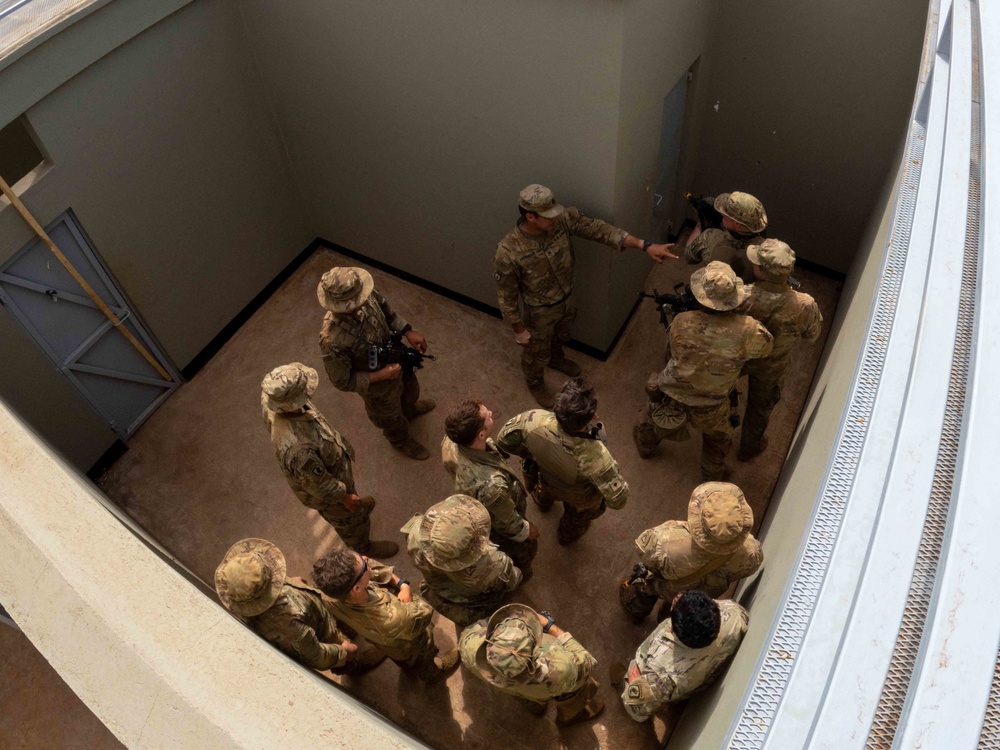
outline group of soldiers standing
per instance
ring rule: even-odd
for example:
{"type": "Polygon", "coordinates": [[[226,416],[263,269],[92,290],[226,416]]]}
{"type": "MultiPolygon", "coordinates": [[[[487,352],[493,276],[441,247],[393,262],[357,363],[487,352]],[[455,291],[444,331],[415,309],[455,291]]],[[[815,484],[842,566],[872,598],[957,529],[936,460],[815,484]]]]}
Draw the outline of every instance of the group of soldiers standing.
{"type": "MultiPolygon", "coordinates": [[[[526,517],[529,497],[542,514],[562,504],[557,543],[572,545],[605,510],[625,508],[630,490],[607,446],[594,391],[563,351],[575,314],[573,236],[584,236],[618,249],[639,248],[657,262],[674,257],[671,244],[655,244],[557,203],[550,189],[532,184],[519,194],[520,220],[497,248],[494,266],[501,311],[522,350],[522,368],[529,391],[540,407],[513,416],[498,431],[489,405],[470,398],[447,414],[440,458],[454,481],[454,494],[411,518],[402,528],[408,555],[423,578],[416,587],[381,562],[399,552],[397,542],[369,538],[375,499],[358,494],[353,475],[354,448],[311,403],[320,379],[316,370],[297,362],[274,368],[262,381],[262,414],[279,463],[293,493],[334,527],[344,545],[315,561],[310,582],[288,576],[283,554],[267,540],[246,538],[230,548],[215,574],[220,601],[266,639],[307,666],[340,674],[364,673],[388,657],[423,680],[441,679],[462,663],[475,676],[541,715],[554,701],[559,725],[590,719],[602,712],[592,655],[549,614],[509,600],[516,589],[532,577],[540,530],[526,517]],[[432,621],[435,610],[462,630],[457,648],[441,652],[434,643],[432,621]],[[545,384],[546,365],[571,377],[556,393],[545,384]]],[[[647,383],[648,403],[632,432],[640,457],[650,458],[660,440],[688,440],[691,428],[703,434],[702,483],[690,496],[687,520],[669,520],[636,538],[641,561],[618,591],[621,605],[639,623],[661,602],[657,625],[627,664],[612,665],[611,677],[631,718],[643,722],[664,702],[681,700],[711,682],[738,647],[747,626],[747,611],[724,596],[762,564],[762,547],[752,535],[753,514],[740,488],[726,481],[733,434],[729,396],[745,368],[750,379],[739,460],[749,460],[767,448],[764,433],[796,341],[815,341],[823,321],[814,300],[788,286],[796,255],[786,243],[760,236],[768,223],[762,205],[750,194],[735,192],[715,198],[722,226],[696,229],[684,257],[706,265],[692,274],[690,288],[697,307],[675,316],[668,333],[667,365],[647,383]],[[749,287],[721,257],[743,266],[756,280],[749,287]]],[[[414,368],[376,362],[371,348],[396,342],[425,354],[428,341],[393,310],[365,269],[340,267],[324,273],[316,291],[326,312],[319,341],[325,369],[335,388],[360,394],[369,418],[398,452],[421,461],[430,454],[409,432],[409,422],[436,408],[434,400],[422,398],[414,368]]]]}

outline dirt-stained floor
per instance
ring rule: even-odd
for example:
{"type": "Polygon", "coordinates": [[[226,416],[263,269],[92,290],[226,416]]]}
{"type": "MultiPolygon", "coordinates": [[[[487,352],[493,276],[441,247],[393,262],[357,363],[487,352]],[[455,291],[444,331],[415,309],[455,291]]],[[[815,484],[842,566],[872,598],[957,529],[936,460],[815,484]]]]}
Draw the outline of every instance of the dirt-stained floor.
{"type": "MultiPolygon", "coordinates": [[[[230,545],[242,537],[264,537],[276,543],[287,557],[289,575],[309,575],[312,561],[332,547],[334,536],[324,521],[299,503],[284,481],[263,426],[259,406],[259,381],[273,366],[301,360],[322,373],[314,403],[357,448],[356,474],[359,492],[377,497],[373,536],[404,542],[399,530],[409,517],[451,494],[451,482],[437,457],[446,414],[466,397],[478,397],[506,417],[535,406],[525,388],[518,363],[519,350],[502,321],[376,270],[376,285],[395,308],[426,336],[436,360],[419,373],[424,394],[437,399],[438,409],[414,423],[413,434],[433,452],[430,460],[419,463],[397,454],[368,421],[359,397],[337,391],[324,376],[317,341],[323,312],[316,302],[315,287],[322,272],[335,265],[357,265],[332,251],[321,250],[312,255],[191,382],[185,384],[132,439],[129,451],[101,480],[108,495],[206,582],[230,545]]],[[[444,682],[427,688],[389,662],[358,678],[334,678],[351,694],[436,748],[638,748],[659,746],[667,730],[663,717],[642,725],[629,720],[607,678],[609,664],[627,660],[655,623],[630,624],[617,602],[617,586],[636,560],[633,541],[640,532],[669,518],[684,518],[690,492],[699,482],[699,440],[662,445],[652,460],[639,459],[630,432],[645,401],[643,386],[648,374],[662,367],[664,334],[650,301],[638,310],[607,363],[573,353],[599,394],[599,416],[607,426],[609,445],[632,489],[627,507],[606,513],[579,542],[567,548],[555,544],[558,510],[543,516],[529,503],[528,517],[542,528],[534,578],[514,594],[514,599],[551,612],[599,660],[596,674],[607,709],[595,722],[557,729],[552,714],[540,719],[461,669],[444,682]]],[[[760,523],[826,338],[800,351],[771,422],[769,451],[749,463],[733,463],[732,480],[743,488],[760,523]]],[[[835,282],[799,269],[803,290],[815,295],[829,323],[838,298],[835,282]]],[[[670,261],[652,272],[646,286],[667,290],[694,270],[680,261],[670,261]]],[[[439,618],[436,636],[443,647],[456,642],[455,626],[439,618]]],[[[409,579],[420,578],[403,551],[390,561],[409,579]]],[[[565,377],[549,370],[550,384],[556,389],[565,377]]]]}

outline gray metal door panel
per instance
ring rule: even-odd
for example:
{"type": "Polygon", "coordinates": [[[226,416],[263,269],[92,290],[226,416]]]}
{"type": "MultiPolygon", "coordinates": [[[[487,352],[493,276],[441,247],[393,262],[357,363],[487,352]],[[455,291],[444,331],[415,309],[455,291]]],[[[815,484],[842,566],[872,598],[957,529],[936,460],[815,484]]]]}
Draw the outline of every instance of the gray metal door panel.
{"type": "Polygon", "coordinates": [[[172,377],[173,381],[166,381],[114,327],[42,242],[36,241],[25,247],[0,269],[0,299],[59,369],[121,438],[126,440],[180,383],[179,373],[162,354],[130,309],[71,214],[66,212],[45,229],[57,246],[132,334],[141,341],[172,377]]]}

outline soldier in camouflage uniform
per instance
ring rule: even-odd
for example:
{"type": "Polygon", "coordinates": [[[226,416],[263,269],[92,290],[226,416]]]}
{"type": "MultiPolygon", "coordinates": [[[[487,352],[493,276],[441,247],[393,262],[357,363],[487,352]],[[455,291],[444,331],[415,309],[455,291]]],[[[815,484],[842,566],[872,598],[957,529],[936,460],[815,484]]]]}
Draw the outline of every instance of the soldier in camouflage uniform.
{"type": "Polygon", "coordinates": [[[592,422],[596,417],[597,402],[592,388],[580,378],[567,381],[555,399],[555,412],[532,410],[513,417],[501,429],[496,442],[501,450],[520,456],[524,461],[528,488],[542,512],[550,510],[554,502],[563,502],[564,510],[558,526],[558,542],[563,545],[570,544],[586,532],[592,520],[603,514],[607,507],[622,509],[629,497],[629,487],[622,477],[617,463],[606,448],[603,424],[592,422]]]}
{"type": "Polygon", "coordinates": [[[748,460],[764,451],[767,444],[764,434],[771,412],[780,399],[783,380],[791,358],[791,352],[797,341],[815,342],[821,332],[822,316],[816,303],[810,295],[793,290],[787,282],[794,270],[795,253],[786,243],[775,239],[768,239],[759,244],[750,246],[747,251],[757,282],[749,287],[747,297],[738,310],[759,320],[773,336],[774,343],[770,356],[748,363],[748,394],[739,450],[737,456],[738,460],[748,460]]]}
{"type": "Polygon", "coordinates": [[[303,504],[318,511],[321,516],[334,527],[345,544],[362,553],[390,557],[396,554],[398,546],[394,541],[370,541],[370,516],[376,501],[370,496],[360,497],[356,494],[352,466],[355,454],[352,446],[315,408],[310,399],[319,384],[316,370],[297,362],[273,369],[262,381],[262,407],[263,417],[280,465],[290,487],[303,504]]]}
{"type": "Polygon", "coordinates": [[[522,367],[530,392],[541,406],[551,409],[553,396],[544,383],[544,368],[546,364],[572,377],[580,374],[580,366],[564,357],[563,345],[570,339],[570,330],[577,312],[573,294],[575,258],[570,236],[577,236],[599,242],[620,251],[626,248],[642,249],[656,262],[678,257],[669,252],[672,245],[656,244],[633,237],[627,232],[597,219],[587,217],[574,207],[565,208],[556,201],[550,189],[533,183],[519,193],[520,218],[514,228],[498,244],[494,262],[499,304],[504,320],[513,327],[515,341],[522,346],[522,367]]]}
{"type": "Polygon", "coordinates": [[[388,345],[392,333],[401,331],[409,344],[422,353],[427,351],[427,340],[392,309],[382,295],[374,287],[372,276],[362,268],[335,268],[323,275],[317,290],[320,303],[327,311],[320,337],[320,346],[326,371],[334,386],[340,390],[357,392],[363,399],[369,419],[380,428],[393,447],[411,458],[424,461],[430,455],[425,447],[409,435],[409,422],[435,408],[433,399],[419,399],[419,385],[415,373],[403,371],[399,364],[393,363],[373,372],[369,372],[369,353],[371,345],[388,345]]]}
{"type": "Polygon", "coordinates": [[[238,616],[253,630],[286,654],[308,667],[319,670],[330,670],[338,674],[356,674],[376,666],[384,658],[371,649],[360,651],[340,630],[322,593],[298,579],[287,578],[285,557],[276,546],[262,539],[248,538],[233,545],[215,572],[215,587],[220,600],[229,611],[238,616]]]}
{"type": "Polygon", "coordinates": [[[621,585],[620,600],[635,622],[639,622],[651,612],[658,599],[665,600],[658,613],[660,621],[669,614],[669,603],[682,591],[698,589],[714,599],[723,595],[731,584],[756,572],[762,563],[763,556],[760,543],[750,534],[753,524],[753,514],[742,491],[734,483],[710,482],[697,486],[690,498],[687,521],[668,521],[644,532],[634,541],[640,552],[641,563],[648,571],[643,575],[639,571],[621,585]]]}
{"type": "Polygon", "coordinates": [[[717,196],[714,201],[714,207],[722,216],[722,228],[707,228],[703,230],[699,221],[685,248],[685,258],[688,263],[701,264],[715,260],[727,263],[746,284],[754,280],[753,270],[747,260],[746,252],[749,245],[761,242],[767,225],[767,217],[763,206],[759,200],[748,193],[735,191],[717,196]]]}
{"type": "Polygon", "coordinates": [[[485,507],[474,498],[458,494],[434,505],[424,514],[416,514],[401,530],[407,537],[407,550],[414,564],[424,577],[419,591],[434,608],[461,628],[490,615],[500,607],[509,592],[514,590],[522,581],[522,574],[510,558],[489,541],[490,517],[485,507]]]}
{"type": "Polygon", "coordinates": [[[432,619],[434,610],[423,598],[411,592],[409,583],[394,573],[392,568],[348,550],[341,548],[316,561],[313,568],[313,579],[319,589],[331,599],[330,608],[339,620],[352,628],[381,653],[387,656],[404,669],[413,671],[420,680],[431,681],[444,677],[457,666],[459,657],[457,648],[441,654],[434,642],[432,619]]]}
{"type": "Polygon", "coordinates": [[[446,436],[443,440],[441,449],[444,466],[454,479],[456,492],[474,497],[485,506],[490,515],[490,540],[512,559],[527,581],[532,575],[531,565],[537,551],[538,528],[526,519],[526,503],[527,493],[520,479],[506,463],[506,454],[501,452],[491,437],[494,426],[494,413],[479,401],[469,399],[446,418],[446,436]]]}
{"type": "Polygon", "coordinates": [[[668,363],[662,372],[652,375],[647,385],[648,405],[633,432],[639,455],[648,459],[662,439],[680,441],[689,439],[688,423],[703,434],[701,465],[703,481],[724,480],[728,475],[726,457],[731,446],[734,427],[730,422],[729,396],[746,361],[767,356],[772,349],[772,337],[764,327],[752,318],[734,312],[745,297],[743,283],[725,263],[714,261],[692,274],[690,284],[693,294],[702,309],[679,313],[672,322],[668,334],[668,363]]]}
{"type": "Polygon", "coordinates": [[[621,680],[615,680],[615,666],[612,667],[612,679],[621,693],[625,709],[634,721],[647,721],[659,707],[668,702],[683,700],[712,684],[736,651],[747,629],[748,616],[746,610],[732,600],[715,601],[699,590],[677,594],[672,606],[671,617],[663,621],[641,644],[621,680]]]}
{"type": "Polygon", "coordinates": [[[557,724],[566,725],[595,718],[603,710],[604,704],[596,695],[598,684],[590,675],[596,660],[567,632],[558,627],[548,613],[539,614],[524,604],[510,604],[500,609],[488,620],[482,620],[463,631],[459,646],[463,663],[473,674],[499,690],[512,696],[538,716],[543,716],[551,699],[557,706],[557,724]]]}

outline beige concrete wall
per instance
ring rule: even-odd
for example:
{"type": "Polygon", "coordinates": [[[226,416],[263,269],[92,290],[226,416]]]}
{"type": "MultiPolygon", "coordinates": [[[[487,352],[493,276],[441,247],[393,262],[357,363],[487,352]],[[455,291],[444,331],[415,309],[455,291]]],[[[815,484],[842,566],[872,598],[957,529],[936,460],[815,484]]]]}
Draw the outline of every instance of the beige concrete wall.
{"type": "Polygon", "coordinates": [[[892,155],[909,115],[918,71],[928,4],[901,0],[873,3],[862,0],[824,0],[808,3],[791,0],[756,0],[750,3],[722,2],[710,46],[702,61],[695,121],[698,142],[690,143],[682,165],[685,181],[697,193],[715,194],[736,188],[753,192],[764,201],[771,222],[770,235],[787,240],[801,257],[841,272],[849,270],[887,174],[893,168],[892,155]]]}
{"type": "MultiPolygon", "coordinates": [[[[624,13],[614,204],[614,220],[639,236],[657,240],[653,221],[654,193],[659,176],[659,152],[664,98],[702,53],[710,38],[719,5],[718,0],[689,0],[667,3],[657,0],[630,0],[623,5],[624,13]]],[[[649,261],[640,253],[630,251],[616,258],[613,273],[608,276],[610,313],[608,335],[613,336],[632,306],[649,270],[649,261]]]]}
{"type": "MultiPolygon", "coordinates": [[[[766,560],[750,600],[743,602],[750,609],[750,626],[742,644],[723,681],[716,688],[690,702],[671,740],[671,748],[721,748],[765,645],[810,522],[832,450],[838,435],[872,310],[877,282],[885,253],[895,200],[895,180],[890,182],[876,203],[874,220],[864,236],[840,300],[837,316],[832,322],[827,347],[773,496],[760,533],[766,560]]],[[[899,163],[901,152],[897,151],[894,162],[899,163]]]]}
{"type": "MultiPolygon", "coordinates": [[[[44,43],[6,69],[1,83],[10,83],[23,101],[36,101],[26,115],[55,166],[21,197],[43,225],[71,208],[115,277],[176,366],[184,367],[313,237],[283,159],[277,128],[260,92],[260,84],[234,8],[223,0],[198,0],[135,36],[52,90],[45,89],[65,76],[48,76],[44,43]],[[33,74],[20,75],[19,65],[33,74]]],[[[5,312],[0,317],[0,394],[35,424],[77,467],[88,468],[116,438],[5,312]]],[[[0,209],[0,263],[32,239],[29,229],[10,207],[0,209]]],[[[80,22],[97,26],[76,46],[103,40],[100,24],[113,37],[121,22],[117,16],[104,16],[118,4],[111,4],[80,22]]],[[[59,63],[66,52],[56,44],[51,64],[59,63]]]]}
{"type": "Polygon", "coordinates": [[[128,748],[159,750],[171,748],[303,748],[398,748],[422,746],[308,670],[299,666],[254,634],[166,565],[108,511],[93,486],[54,455],[0,402],[0,553],[0,568],[11,573],[0,577],[0,598],[23,631],[83,702],[128,748]]]}

